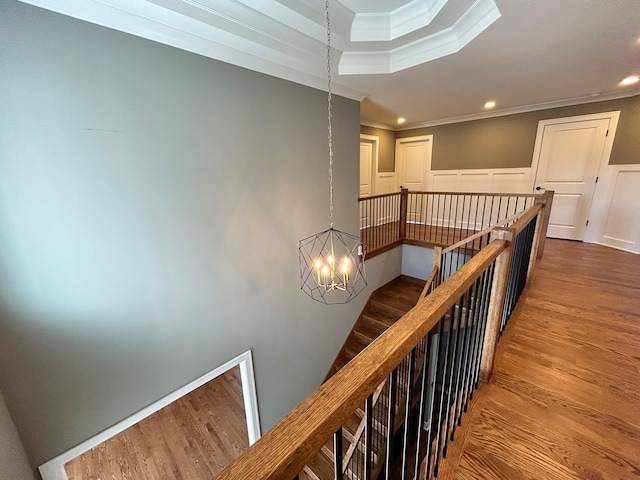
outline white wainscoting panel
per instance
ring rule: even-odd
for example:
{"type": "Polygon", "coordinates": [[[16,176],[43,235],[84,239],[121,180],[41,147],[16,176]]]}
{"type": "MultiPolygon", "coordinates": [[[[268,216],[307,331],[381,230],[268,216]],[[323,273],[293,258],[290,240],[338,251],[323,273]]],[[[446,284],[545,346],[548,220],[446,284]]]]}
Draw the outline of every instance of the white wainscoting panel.
{"type": "Polygon", "coordinates": [[[434,191],[475,192],[508,193],[532,193],[534,177],[531,168],[507,168],[505,169],[479,169],[457,170],[431,170],[430,189],[434,191]]]}
{"type": "Polygon", "coordinates": [[[395,172],[378,172],[377,175],[375,187],[375,195],[378,195],[392,193],[398,191],[396,185],[396,176],[395,172]]]}
{"type": "MultiPolygon", "coordinates": [[[[607,185],[603,185],[603,195],[605,199],[603,211],[607,214],[602,222],[604,226],[595,242],[630,252],[640,253],[640,202],[637,197],[640,190],[640,165],[634,165],[624,166],[608,166],[611,171],[608,180],[607,185]]],[[[594,209],[602,208],[602,205],[594,205],[594,209]]]]}
{"type": "Polygon", "coordinates": [[[446,192],[457,191],[458,176],[457,172],[443,171],[431,171],[430,191],[446,192]]]}

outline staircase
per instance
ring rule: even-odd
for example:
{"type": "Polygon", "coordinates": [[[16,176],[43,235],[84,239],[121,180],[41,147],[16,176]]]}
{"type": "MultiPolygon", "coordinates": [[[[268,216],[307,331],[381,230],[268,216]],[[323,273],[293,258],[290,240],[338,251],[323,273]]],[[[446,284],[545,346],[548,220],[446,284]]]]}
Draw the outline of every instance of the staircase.
{"type": "MultiPolygon", "coordinates": [[[[377,290],[372,294],[331,367],[325,381],[338,371],[399,319],[416,304],[424,286],[425,281],[405,276],[401,276],[377,290]]],[[[357,458],[364,455],[364,440],[359,437],[364,427],[364,411],[359,408],[342,427],[343,438],[342,442],[343,456],[345,468],[342,477],[351,480],[358,480],[364,477],[363,472],[353,471],[349,468],[349,457],[357,458]]],[[[381,467],[386,448],[387,428],[384,418],[375,418],[376,409],[383,411],[388,407],[387,387],[386,382],[379,386],[374,395],[374,410],[373,430],[376,437],[373,441],[374,449],[373,453],[375,467],[381,467]]],[[[334,452],[333,437],[331,437],[321,450],[304,469],[299,475],[300,480],[335,480],[334,465],[334,452]]],[[[379,468],[375,468],[371,478],[376,478],[379,468]]],[[[359,464],[363,462],[353,462],[359,464]]]]}

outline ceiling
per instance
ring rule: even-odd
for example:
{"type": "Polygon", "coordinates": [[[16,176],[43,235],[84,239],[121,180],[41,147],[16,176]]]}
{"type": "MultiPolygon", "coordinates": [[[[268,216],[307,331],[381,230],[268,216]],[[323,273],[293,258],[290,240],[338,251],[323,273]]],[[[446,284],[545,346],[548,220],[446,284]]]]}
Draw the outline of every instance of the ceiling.
{"type": "MultiPolygon", "coordinates": [[[[632,75],[640,75],[640,0],[331,0],[332,89],[335,93],[361,101],[361,123],[393,129],[432,125],[640,94],[640,83],[621,87],[620,80],[632,75]],[[497,106],[488,112],[483,105],[492,99],[497,106]],[[402,115],[407,122],[400,127],[396,120],[402,115]]],[[[21,0],[34,5],[284,79],[327,90],[325,1],[321,0],[21,0]]]]}

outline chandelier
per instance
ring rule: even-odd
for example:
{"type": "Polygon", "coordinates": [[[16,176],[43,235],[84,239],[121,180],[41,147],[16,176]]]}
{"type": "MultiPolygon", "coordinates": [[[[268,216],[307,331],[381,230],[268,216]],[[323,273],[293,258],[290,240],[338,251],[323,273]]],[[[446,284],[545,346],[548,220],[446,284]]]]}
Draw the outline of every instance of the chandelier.
{"type": "Polygon", "coordinates": [[[329,0],[325,0],[325,14],[327,30],[327,73],[328,95],[327,99],[329,162],[329,228],[323,231],[300,240],[299,245],[299,256],[301,289],[313,299],[326,304],[346,303],[356,297],[366,286],[364,267],[364,251],[359,237],[335,229],[333,221],[333,168],[331,63],[331,35],[329,9],[329,0]]]}

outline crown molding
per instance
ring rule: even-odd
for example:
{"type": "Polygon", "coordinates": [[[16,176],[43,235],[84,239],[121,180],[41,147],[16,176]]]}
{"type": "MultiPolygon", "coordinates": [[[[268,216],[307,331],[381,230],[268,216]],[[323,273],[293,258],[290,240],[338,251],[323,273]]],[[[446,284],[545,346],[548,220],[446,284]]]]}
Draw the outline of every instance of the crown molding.
{"type": "Polygon", "coordinates": [[[366,51],[345,51],[340,59],[338,72],[342,75],[373,74],[389,74],[437,59],[458,52],[487,28],[501,16],[494,0],[478,0],[450,27],[423,38],[390,50],[366,51]]]}
{"type": "Polygon", "coordinates": [[[543,110],[601,102],[618,99],[632,97],[640,94],[640,88],[637,88],[623,92],[614,92],[607,94],[587,96],[529,105],[492,112],[487,112],[447,118],[404,126],[400,128],[394,127],[393,128],[380,126],[375,127],[396,131],[404,131],[456,123],[460,123],[491,118],[543,110]]]}
{"type": "Polygon", "coordinates": [[[391,41],[428,26],[444,6],[448,0],[415,0],[391,12],[375,13],[357,13],[351,26],[351,42],[368,42],[391,41]]]}
{"type": "MultiPolygon", "coordinates": [[[[196,19],[160,5],[164,0],[150,1],[110,0],[20,0],[26,3],[85,21],[123,32],[258,72],[325,91],[327,87],[326,66],[317,62],[317,58],[310,54],[300,55],[301,48],[289,43],[286,48],[282,48],[284,42],[266,36],[265,32],[253,28],[254,36],[250,39],[242,35],[242,30],[232,31],[212,25],[215,19],[221,19],[246,30],[249,26],[212,9],[204,9],[201,3],[194,1],[184,2],[183,8],[197,8],[204,14],[214,17],[206,20],[196,19]]],[[[361,102],[367,94],[342,84],[335,77],[331,87],[335,94],[361,102]]],[[[319,48],[325,48],[318,42],[319,48]]]]}

